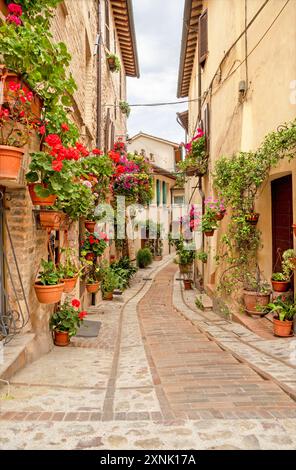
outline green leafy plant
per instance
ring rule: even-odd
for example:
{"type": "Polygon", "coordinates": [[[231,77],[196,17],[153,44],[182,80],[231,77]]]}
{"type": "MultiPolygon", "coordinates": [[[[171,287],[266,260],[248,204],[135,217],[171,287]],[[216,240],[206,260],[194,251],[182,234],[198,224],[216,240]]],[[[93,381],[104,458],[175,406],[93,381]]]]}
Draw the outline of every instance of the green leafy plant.
{"type": "Polygon", "coordinates": [[[39,283],[45,286],[47,286],[56,285],[60,283],[62,278],[61,274],[59,270],[52,261],[41,260],[41,269],[43,269],[39,272],[38,281],[39,283]]]}
{"type": "Polygon", "coordinates": [[[202,261],[204,263],[206,263],[208,259],[208,254],[206,252],[202,251],[196,254],[196,259],[202,261]]]}
{"type": "Polygon", "coordinates": [[[296,268],[296,251],[293,249],[288,249],[283,253],[282,258],[282,269],[285,276],[290,278],[292,273],[296,268]]]}
{"type": "Polygon", "coordinates": [[[126,101],[120,101],[119,105],[121,112],[127,116],[127,119],[130,115],[131,109],[129,105],[126,101]]]}
{"type": "Polygon", "coordinates": [[[296,313],[296,306],[294,302],[290,300],[283,300],[280,295],[273,303],[269,303],[267,306],[265,311],[273,314],[277,318],[281,321],[292,321],[296,313]]]}
{"type": "Polygon", "coordinates": [[[223,266],[220,282],[220,288],[230,294],[234,288],[238,291],[238,284],[243,282],[242,272],[253,270],[256,266],[258,249],[262,246],[260,231],[246,220],[246,215],[254,212],[256,196],[262,184],[266,180],[271,168],[276,167],[283,158],[291,159],[295,156],[296,136],[296,119],[286,125],[279,127],[277,131],[271,133],[266,136],[261,146],[255,152],[239,152],[229,157],[223,156],[216,162],[214,174],[214,185],[224,202],[225,206],[231,207],[231,217],[227,232],[222,238],[222,242],[217,259],[223,266]]]}
{"type": "Polygon", "coordinates": [[[122,287],[122,281],[121,279],[116,272],[109,267],[104,270],[101,284],[101,288],[103,293],[112,293],[116,289],[121,289],[122,287]]]}
{"type": "Polygon", "coordinates": [[[119,260],[120,261],[114,262],[110,265],[110,269],[116,273],[117,275],[121,280],[121,284],[123,289],[125,289],[130,286],[130,281],[137,271],[137,268],[132,264],[131,260],[128,257],[124,257],[119,260]]]}
{"type": "Polygon", "coordinates": [[[147,267],[152,263],[153,259],[152,254],[149,248],[142,248],[144,249],[140,249],[137,254],[137,266],[142,269],[147,267]]]}
{"type": "Polygon", "coordinates": [[[290,278],[291,277],[287,277],[284,273],[280,272],[275,272],[277,273],[273,273],[271,278],[273,282],[274,281],[283,282],[288,282],[290,278]]]}
{"type": "Polygon", "coordinates": [[[75,259],[75,252],[73,249],[69,248],[62,248],[61,253],[64,259],[64,261],[59,264],[58,268],[60,275],[62,279],[71,279],[76,277],[82,274],[82,273],[85,268],[85,266],[79,266],[75,259]]]}
{"type": "Polygon", "coordinates": [[[110,53],[111,54],[107,54],[107,58],[109,63],[110,70],[117,73],[120,72],[121,69],[121,65],[120,60],[117,55],[110,53]]]}
{"type": "Polygon", "coordinates": [[[269,294],[271,291],[270,284],[264,279],[263,279],[261,274],[259,268],[254,272],[246,272],[242,273],[243,275],[243,280],[244,290],[248,291],[261,293],[264,294],[269,294]]]}
{"type": "Polygon", "coordinates": [[[50,320],[50,328],[54,331],[68,332],[70,337],[75,336],[84,319],[87,314],[88,313],[79,309],[80,305],[80,301],[76,299],[72,299],[71,305],[69,301],[65,301],[62,305],[59,306],[56,312],[54,312],[50,320]]]}

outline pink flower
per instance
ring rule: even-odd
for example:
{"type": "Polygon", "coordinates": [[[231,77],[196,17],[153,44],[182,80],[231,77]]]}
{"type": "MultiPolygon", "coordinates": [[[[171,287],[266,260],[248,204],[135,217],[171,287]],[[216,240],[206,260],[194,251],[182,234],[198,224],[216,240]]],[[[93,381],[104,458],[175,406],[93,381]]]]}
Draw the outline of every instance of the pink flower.
{"type": "Polygon", "coordinates": [[[80,301],[77,299],[73,299],[72,302],[71,301],[73,307],[78,308],[80,307],[80,301]]]}
{"type": "Polygon", "coordinates": [[[83,185],[91,189],[92,187],[92,185],[90,181],[85,181],[84,180],[83,185]]]}
{"type": "Polygon", "coordinates": [[[22,23],[21,19],[17,16],[12,14],[10,14],[6,17],[6,21],[9,23],[13,23],[18,26],[20,26],[22,23]]]}
{"type": "Polygon", "coordinates": [[[23,12],[22,11],[22,7],[19,5],[14,3],[10,3],[9,5],[8,3],[8,9],[10,13],[17,16],[21,16],[23,12]]]}

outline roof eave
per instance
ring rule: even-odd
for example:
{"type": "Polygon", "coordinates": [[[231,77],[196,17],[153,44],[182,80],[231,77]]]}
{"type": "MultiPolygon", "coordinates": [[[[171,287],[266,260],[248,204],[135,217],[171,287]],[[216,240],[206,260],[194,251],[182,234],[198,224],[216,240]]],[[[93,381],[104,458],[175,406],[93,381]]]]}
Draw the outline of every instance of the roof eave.
{"type": "Polygon", "coordinates": [[[190,20],[192,4],[192,0],[185,0],[184,8],[183,21],[182,39],[181,44],[181,48],[179,66],[178,85],[177,94],[177,98],[184,98],[189,95],[182,94],[182,86],[184,69],[186,53],[187,40],[188,36],[188,30],[187,26],[190,20]]]}
{"type": "Polygon", "coordinates": [[[140,77],[140,73],[138,55],[136,38],[135,27],[134,17],[133,10],[132,0],[127,0],[127,4],[129,21],[131,34],[133,49],[134,53],[135,67],[135,74],[133,75],[129,75],[127,76],[132,76],[138,78],[140,77]]]}

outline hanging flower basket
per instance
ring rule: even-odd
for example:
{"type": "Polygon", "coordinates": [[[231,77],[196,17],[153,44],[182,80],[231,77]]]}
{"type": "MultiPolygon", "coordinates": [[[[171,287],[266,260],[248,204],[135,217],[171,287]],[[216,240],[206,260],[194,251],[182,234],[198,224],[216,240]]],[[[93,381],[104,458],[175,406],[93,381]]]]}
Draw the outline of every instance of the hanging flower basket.
{"type": "Polygon", "coordinates": [[[16,147],[4,145],[0,145],[0,179],[17,180],[23,157],[24,153],[24,149],[16,147]]]}
{"type": "Polygon", "coordinates": [[[252,225],[257,225],[259,218],[260,214],[258,213],[250,213],[245,216],[246,221],[252,225]]]}
{"type": "Polygon", "coordinates": [[[64,213],[59,211],[47,211],[41,210],[40,213],[40,221],[41,227],[45,229],[56,230],[60,230],[63,222],[65,221],[66,217],[64,213]]]}
{"type": "Polygon", "coordinates": [[[227,210],[225,210],[218,212],[216,215],[216,220],[220,221],[224,218],[226,211],[227,210]]]}
{"type": "Polygon", "coordinates": [[[293,224],[292,226],[295,237],[296,235],[296,224],[293,224]]]}
{"type": "Polygon", "coordinates": [[[61,299],[63,293],[64,287],[64,283],[57,284],[55,285],[44,285],[37,281],[34,285],[35,292],[39,303],[44,304],[51,304],[58,303],[61,299]]]}
{"type": "Polygon", "coordinates": [[[30,195],[33,205],[46,206],[53,206],[57,198],[57,196],[52,194],[46,197],[41,197],[37,195],[35,189],[37,185],[41,185],[45,190],[47,186],[43,183],[29,183],[28,186],[29,191],[30,195]]]}
{"type": "Polygon", "coordinates": [[[195,176],[200,177],[204,176],[207,172],[208,171],[203,170],[198,166],[190,166],[192,167],[188,167],[185,171],[186,176],[195,176]]]}
{"type": "Polygon", "coordinates": [[[89,231],[87,232],[94,233],[96,224],[96,221],[94,221],[86,220],[85,223],[85,228],[89,231]]]}
{"type": "Polygon", "coordinates": [[[98,282],[97,282],[90,284],[86,284],[86,289],[88,293],[90,293],[94,294],[98,292],[100,288],[100,283],[98,282]]]}
{"type": "Polygon", "coordinates": [[[95,258],[95,254],[93,253],[88,253],[85,255],[85,259],[88,261],[93,261],[95,258]]]}
{"type": "Polygon", "coordinates": [[[113,299],[113,292],[105,292],[103,295],[103,299],[105,300],[112,301],[113,299]]]}
{"type": "Polygon", "coordinates": [[[62,279],[62,282],[64,282],[64,293],[71,293],[75,288],[77,283],[78,277],[77,275],[76,277],[67,279],[62,279]]]}

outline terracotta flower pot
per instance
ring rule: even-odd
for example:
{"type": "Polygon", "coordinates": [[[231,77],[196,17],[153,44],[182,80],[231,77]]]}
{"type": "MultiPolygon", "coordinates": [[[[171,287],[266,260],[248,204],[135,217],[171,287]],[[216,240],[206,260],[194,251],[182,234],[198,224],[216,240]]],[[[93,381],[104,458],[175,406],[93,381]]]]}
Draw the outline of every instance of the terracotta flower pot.
{"type": "Polygon", "coordinates": [[[186,176],[196,176],[201,177],[205,175],[207,173],[205,172],[200,170],[200,168],[195,166],[191,166],[193,167],[188,167],[185,172],[186,176]]]}
{"type": "Polygon", "coordinates": [[[57,211],[40,211],[40,221],[42,228],[54,230],[59,230],[61,227],[62,222],[65,220],[65,216],[63,212],[57,211]]]}
{"type": "Polygon", "coordinates": [[[112,57],[108,57],[107,59],[110,71],[115,71],[116,69],[115,59],[112,57]]]}
{"type": "Polygon", "coordinates": [[[78,275],[77,277],[66,279],[61,280],[63,281],[65,285],[64,288],[64,293],[69,293],[73,291],[76,286],[78,278],[78,275]]]}
{"type": "Polygon", "coordinates": [[[94,253],[87,253],[85,257],[85,259],[89,261],[93,261],[95,257],[94,253]]]}
{"type": "Polygon", "coordinates": [[[108,292],[110,293],[105,292],[103,295],[103,299],[105,300],[112,301],[113,299],[113,292],[108,292]]]}
{"type": "Polygon", "coordinates": [[[39,303],[44,304],[52,304],[57,303],[61,300],[62,294],[64,290],[64,283],[62,283],[55,285],[49,286],[45,286],[38,282],[37,281],[34,285],[35,292],[39,303]]]}
{"type": "Polygon", "coordinates": [[[245,290],[244,292],[243,290],[245,307],[247,313],[254,315],[263,315],[262,311],[256,309],[257,306],[262,307],[263,307],[267,306],[270,301],[270,293],[267,294],[250,291],[245,290]]]}
{"type": "Polygon", "coordinates": [[[277,281],[271,280],[273,290],[276,292],[286,292],[289,290],[290,282],[291,281],[277,281]]]}
{"type": "Polygon", "coordinates": [[[86,284],[86,289],[88,293],[96,293],[98,292],[100,287],[100,283],[98,282],[96,283],[90,284],[86,284]]]}
{"type": "Polygon", "coordinates": [[[54,330],[54,343],[56,346],[60,346],[63,347],[68,346],[70,342],[69,333],[69,332],[54,330]]]}
{"type": "Polygon", "coordinates": [[[220,221],[224,218],[226,211],[224,210],[225,211],[221,211],[216,214],[216,220],[219,221],[220,221]]]}
{"type": "Polygon", "coordinates": [[[275,336],[286,337],[292,336],[292,331],[293,321],[286,321],[288,320],[282,321],[275,318],[273,320],[273,326],[274,334],[275,336]]]}
{"type": "Polygon", "coordinates": [[[293,224],[292,226],[295,237],[296,235],[296,224],[293,224]]]}
{"type": "Polygon", "coordinates": [[[210,237],[212,237],[214,234],[214,229],[210,231],[204,231],[205,236],[210,237]]]}
{"type": "Polygon", "coordinates": [[[86,222],[85,220],[85,226],[88,231],[88,232],[93,233],[94,233],[95,229],[96,223],[95,221],[91,221],[87,220],[86,222]]]}
{"type": "Polygon", "coordinates": [[[250,213],[245,216],[247,222],[251,224],[252,225],[256,225],[258,222],[260,214],[258,213],[250,213]]]}
{"type": "Polygon", "coordinates": [[[163,257],[162,255],[156,255],[155,257],[154,255],[154,260],[157,261],[162,261],[163,257]]]}
{"type": "Polygon", "coordinates": [[[46,206],[50,206],[54,205],[55,201],[56,201],[57,197],[56,195],[50,195],[47,197],[43,198],[38,196],[35,191],[35,187],[39,184],[41,184],[45,189],[46,187],[47,186],[41,183],[29,183],[28,186],[29,191],[30,195],[33,205],[46,206]]]}
{"type": "Polygon", "coordinates": [[[0,179],[4,179],[15,180],[18,178],[19,171],[21,166],[22,160],[24,153],[24,149],[11,146],[0,145],[0,179]]]}
{"type": "Polygon", "coordinates": [[[183,278],[184,288],[186,290],[191,290],[192,286],[192,280],[184,279],[183,278]]]}

